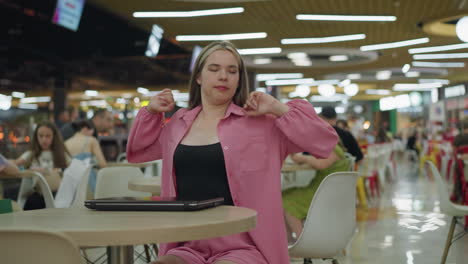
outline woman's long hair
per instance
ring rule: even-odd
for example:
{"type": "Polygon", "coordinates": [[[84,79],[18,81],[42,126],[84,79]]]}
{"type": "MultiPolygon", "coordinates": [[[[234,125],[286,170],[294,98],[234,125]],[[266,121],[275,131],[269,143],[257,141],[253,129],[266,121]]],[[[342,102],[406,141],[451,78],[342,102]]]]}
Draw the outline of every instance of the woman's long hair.
{"type": "Polygon", "coordinates": [[[43,127],[47,127],[53,131],[53,138],[52,143],[50,148],[53,156],[54,168],[60,168],[64,169],[68,166],[65,155],[70,155],[66,148],[61,134],[53,123],[46,121],[47,122],[42,122],[38,124],[35,130],[31,141],[30,148],[31,154],[25,165],[28,169],[31,165],[33,160],[37,160],[42,152],[43,151],[39,143],[38,138],[38,132],[39,128],[43,127]]]}

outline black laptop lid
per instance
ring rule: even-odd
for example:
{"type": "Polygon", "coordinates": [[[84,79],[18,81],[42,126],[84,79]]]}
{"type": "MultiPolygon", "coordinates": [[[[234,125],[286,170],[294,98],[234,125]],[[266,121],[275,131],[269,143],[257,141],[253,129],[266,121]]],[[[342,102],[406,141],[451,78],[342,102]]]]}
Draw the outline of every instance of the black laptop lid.
{"type": "Polygon", "coordinates": [[[113,197],[109,198],[106,198],[90,200],[85,201],[85,206],[90,209],[109,211],[191,211],[214,207],[224,204],[224,199],[222,197],[204,200],[178,200],[174,198],[156,197],[146,198],[124,197],[113,197]]]}

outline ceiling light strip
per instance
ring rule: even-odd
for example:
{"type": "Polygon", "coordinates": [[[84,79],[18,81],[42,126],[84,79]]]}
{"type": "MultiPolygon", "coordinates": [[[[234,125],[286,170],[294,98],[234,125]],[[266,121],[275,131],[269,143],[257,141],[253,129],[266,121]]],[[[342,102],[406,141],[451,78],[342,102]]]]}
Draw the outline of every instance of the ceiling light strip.
{"type": "Polygon", "coordinates": [[[271,48],[261,48],[243,49],[238,49],[239,54],[244,55],[264,54],[272,54],[281,53],[282,49],[278,47],[273,47],[271,48]]]}
{"type": "Polygon", "coordinates": [[[313,78],[305,78],[303,79],[298,79],[280,80],[270,80],[266,81],[266,85],[270,86],[275,85],[296,85],[303,84],[310,85],[315,82],[313,78]]]}
{"type": "Polygon", "coordinates": [[[257,74],[256,76],[256,80],[259,81],[264,81],[278,79],[296,79],[303,78],[303,74],[301,73],[272,73],[270,74],[257,74]]]}
{"type": "Polygon", "coordinates": [[[281,40],[281,44],[317,44],[324,43],[337,42],[348,41],[364,39],[366,38],[366,34],[353,34],[351,35],[333,36],[329,37],[313,38],[289,38],[283,39],[281,40]]]}
{"type": "Polygon", "coordinates": [[[360,47],[361,51],[381,50],[401,47],[415,45],[421,44],[429,42],[429,38],[418,38],[420,39],[415,39],[402,41],[387,43],[378,44],[362,46],[360,47]]]}
{"type": "Polygon", "coordinates": [[[446,53],[444,54],[421,54],[413,55],[413,59],[418,60],[440,59],[453,59],[468,58],[468,53],[446,53]]]}
{"type": "Polygon", "coordinates": [[[447,45],[430,47],[420,48],[409,49],[408,51],[410,54],[425,53],[436,52],[453,50],[462,49],[467,49],[468,47],[468,43],[463,43],[461,44],[447,45]]]}
{"type": "Polygon", "coordinates": [[[441,68],[461,68],[465,67],[465,63],[463,62],[426,62],[414,61],[413,63],[412,61],[412,66],[417,67],[422,67],[441,68]]]}
{"type": "Polygon", "coordinates": [[[231,8],[213,9],[205,10],[183,11],[170,11],[164,12],[166,11],[148,12],[134,12],[132,17],[140,18],[157,17],[161,18],[188,17],[196,17],[205,16],[218,15],[231,14],[240,13],[244,12],[244,8],[240,7],[236,7],[235,8],[231,8]]]}
{"type": "Polygon", "coordinates": [[[360,15],[329,15],[307,14],[299,14],[295,16],[297,20],[305,20],[326,21],[380,21],[386,21],[390,22],[398,20],[397,19],[397,17],[393,16],[370,16],[364,15],[366,16],[360,15]]]}
{"type": "Polygon", "coordinates": [[[393,90],[396,91],[408,91],[429,90],[441,87],[443,86],[441,83],[437,82],[433,83],[422,83],[418,84],[412,83],[398,83],[393,86],[393,90]]]}
{"type": "Polygon", "coordinates": [[[253,39],[265,38],[267,37],[267,33],[263,32],[258,32],[254,33],[248,33],[232,34],[210,35],[180,35],[176,36],[176,40],[179,41],[211,41],[228,40],[232,40],[253,39]]]}

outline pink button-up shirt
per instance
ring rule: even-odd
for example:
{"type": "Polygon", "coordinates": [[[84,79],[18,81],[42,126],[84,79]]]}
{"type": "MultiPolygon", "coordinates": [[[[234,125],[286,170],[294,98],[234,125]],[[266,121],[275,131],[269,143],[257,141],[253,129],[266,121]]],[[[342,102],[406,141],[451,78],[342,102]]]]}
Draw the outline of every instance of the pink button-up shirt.
{"type": "MultiPolygon", "coordinates": [[[[246,115],[241,107],[231,103],[217,127],[218,136],[223,150],[228,181],[234,205],[255,209],[258,213],[256,229],[249,231],[250,236],[259,250],[270,264],[284,264],[289,263],[287,240],[283,215],[281,188],[281,170],[282,164],[287,155],[291,153],[306,151],[317,157],[326,158],[333,150],[337,142],[337,136],[335,130],[329,125],[318,117],[310,103],[302,100],[294,100],[288,103],[289,111],[278,118],[267,115],[256,117],[250,117],[246,115]]],[[[170,122],[165,125],[163,114],[152,114],[144,109],[140,110],[131,130],[127,146],[127,157],[130,162],[143,162],[163,158],[163,166],[161,196],[177,196],[173,159],[175,149],[189,130],[196,117],[201,110],[200,106],[191,110],[181,109],[172,117],[170,122]]],[[[162,256],[171,248],[177,247],[179,243],[169,243],[161,246],[162,256]]]]}

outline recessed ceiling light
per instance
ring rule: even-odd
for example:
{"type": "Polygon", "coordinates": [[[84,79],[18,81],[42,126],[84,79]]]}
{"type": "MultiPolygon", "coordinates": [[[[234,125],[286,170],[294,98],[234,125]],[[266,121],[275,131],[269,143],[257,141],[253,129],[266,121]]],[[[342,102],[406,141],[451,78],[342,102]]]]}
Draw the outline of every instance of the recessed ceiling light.
{"type": "Polygon", "coordinates": [[[456,25],[456,33],[459,39],[464,42],[468,42],[468,16],[466,16],[458,20],[458,21],[456,25]]]}
{"type": "Polygon", "coordinates": [[[413,55],[413,59],[418,60],[438,59],[451,59],[468,58],[468,53],[447,53],[445,54],[421,54],[413,55]]]}
{"type": "Polygon", "coordinates": [[[142,87],[138,87],[137,90],[138,93],[144,94],[148,94],[149,92],[150,91],[146,88],[142,87]]]}
{"type": "Polygon", "coordinates": [[[405,64],[402,68],[402,72],[405,73],[406,73],[410,70],[411,66],[409,64],[405,64]]]}
{"type": "Polygon", "coordinates": [[[352,34],[354,35],[333,36],[329,37],[311,38],[289,38],[283,39],[281,40],[281,44],[314,44],[325,43],[336,42],[347,41],[365,39],[367,35],[363,34],[352,34]]]}
{"type": "Polygon", "coordinates": [[[98,95],[98,91],[94,90],[86,90],[85,93],[86,96],[96,96],[98,95]]]}
{"type": "Polygon", "coordinates": [[[336,91],[335,87],[333,85],[329,84],[320,84],[318,87],[318,93],[323,96],[326,97],[330,97],[334,95],[335,95],[336,91]]]}
{"type": "Polygon", "coordinates": [[[265,64],[269,64],[273,61],[272,60],[271,58],[257,58],[255,59],[254,60],[254,64],[262,65],[265,64]]]}
{"type": "Polygon", "coordinates": [[[244,12],[244,8],[240,7],[234,7],[236,8],[231,8],[213,9],[205,10],[183,11],[169,11],[147,12],[134,12],[132,16],[137,18],[154,17],[161,17],[159,18],[166,17],[164,18],[171,17],[196,17],[203,16],[220,15],[229,14],[240,13],[244,12]]]}
{"type": "Polygon", "coordinates": [[[309,56],[306,53],[302,52],[292,52],[294,53],[289,53],[287,56],[288,58],[292,60],[295,59],[299,59],[306,58],[309,56]]]}
{"type": "Polygon", "coordinates": [[[378,71],[376,74],[376,79],[379,80],[386,80],[390,79],[392,75],[392,71],[386,70],[382,71],[378,71]]]}
{"type": "Polygon", "coordinates": [[[247,33],[233,34],[211,35],[180,35],[176,36],[176,40],[179,41],[209,41],[228,40],[232,40],[253,39],[265,38],[267,37],[267,33],[263,32],[259,32],[255,33],[247,33]]]}
{"type": "Polygon", "coordinates": [[[394,16],[373,16],[351,15],[330,15],[308,14],[298,14],[296,17],[297,20],[307,20],[328,21],[395,21],[398,19],[394,16]]]}
{"type": "Polygon", "coordinates": [[[355,96],[359,91],[359,86],[357,84],[351,83],[353,84],[350,84],[344,87],[344,93],[349,96],[355,96]]]}
{"type": "Polygon", "coordinates": [[[410,49],[407,51],[411,54],[424,53],[436,52],[445,51],[451,50],[464,49],[468,48],[468,43],[463,43],[461,44],[446,45],[440,46],[429,47],[419,48],[410,49]]]}
{"type": "Polygon", "coordinates": [[[429,42],[429,38],[420,38],[418,39],[414,39],[410,40],[402,41],[387,43],[368,45],[362,46],[360,47],[361,51],[381,50],[401,47],[415,45],[421,44],[429,42]]]}
{"type": "Polygon", "coordinates": [[[416,78],[420,76],[420,72],[414,71],[412,72],[408,72],[404,75],[408,78],[416,78]]]}
{"type": "Polygon", "coordinates": [[[297,85],[295,89],[295,93],[299,96],[303,98],[307,97],[310,93],[310,86],[303,84],[299,85],[297,85]]]}
{"type": "Polygon", "coordinates": [[[348,61],[349,59],[350,58],[346,55],[333,55],[329,57],[329,60],[333,62],[335,62],[348,61]]]}
{"type": "Polygon", "coordinates": [[[294,60],[293,63],[297,66],[305,67],[312,66],[312,61],[308,60],[294,60]]]}
{"type": "Polygon", "coordinates": [[[415,61],[411,64],[415,67],[423,67],[442,68],[461,68],[465,67],[465,63],[463,62],[423,62],[415,61]]]}
{"type": "Polygon", "coordinates": [[[362,75],[361,77],[361,74],[357,73],[351,73],[353,74],[349,74],[347,75],[347,79],[355,80],[357,79],[361,79],[362,75]]]}

